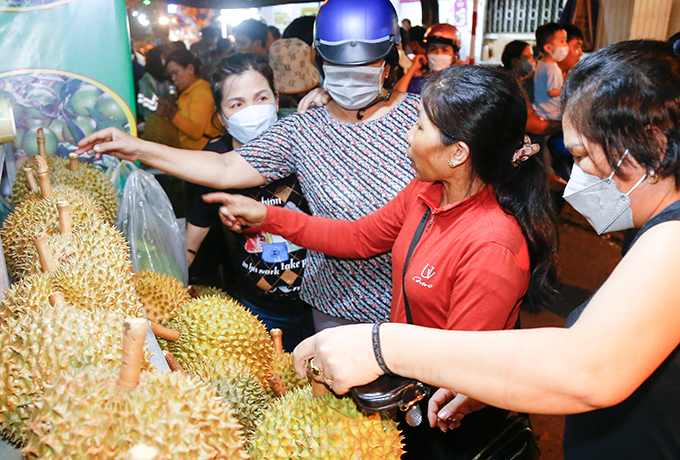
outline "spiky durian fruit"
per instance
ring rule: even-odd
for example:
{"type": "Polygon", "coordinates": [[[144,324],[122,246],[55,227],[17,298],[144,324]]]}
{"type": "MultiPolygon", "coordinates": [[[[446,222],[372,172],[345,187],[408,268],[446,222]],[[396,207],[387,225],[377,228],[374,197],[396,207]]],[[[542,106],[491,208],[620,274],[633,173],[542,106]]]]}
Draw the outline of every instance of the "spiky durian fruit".
{"type": "Polygon", "coordinates": [[[246,309],[232,299],[225,299],[215,296],[197,298],[185,304],[173,319],[167,323],[167,327],[181,332],[176,342],[167,342],[168,349],[182,366],[186,367],[188,363],[206,358],[225,358],[235,362],[250,370],[264,387],[267,383],[267,377],[271,373],[273,357],[273,345],[264,325],[246,309]]]}
{"type": "Polygon", "coordinates": [[[260,383],[251,372],[237,364],[225,359],[212,359],[208,358],[197,362],[190,363],[185,369],[188,374],[196,377],[215,388],[217,394],[228,402],[235,417],[243,427],[244,434],[248,439],[253,435],[256,423],[261,417],[264,410],[269,404],[271,400],[260,383]]]}
{"type": "Polygon", "coordinates": [[[140,137],[146,140],[178,148],[180,147],[177,127],[169,120],[161,117],[155,114],[151,114],[145,119],[144,130],[140,137]]]}
{"type": "Polygon", "coordinates": [[[183,305],[191,300],[191,297],[184,287],[182,282],[168,275],[159,273],[149,270],[142,270],[136,274],[136,292],[142,303],[148,319],[159,323],[164,322],[172,318],[175,314],[183,305]]]}
{"type": "Polygon", "coordinates": [[[16,317],[26,312],[39,310],[44,303],[48,301],[50,294],[55,291],[59,291],[65,294],[66,301],[75,308],[87,311],[93,311],[99,309],[110,311],[119,311],[129,316],[142,316],[142,305],[135,293],[131,271],[120,272],[118,269],[81,260],[62,264],[55,272],[27,276],[15,284],[5,292],[6,297],[0,304],[0,321],[7,318],[16,317]]]}
{"type": "MultiPolygon", "coordinates": [[[[114,227],[105,221],[93,220],[93,221],[76,225],[71,235],[57,234],[49,236],[48,240],[54,259],[58,266],[68,262],[81,263],[88,263],[96,266],[104,264],[112,268],[120,270],[121,274],[132,271],[132,266],[129,255],[129,247],[123,235],[114,227]]],[[[42,273],[42,268],[35,245],[33,244],[25,247],[23,251],[17,255],[15,262],[15,276],[18,280],[30,274],[42,273]]]]}
{"type": "Polygon", "coordinates": [[[71,213],[71,221],[73,226],[83,223],[87,223],[97,220],[101,221],[102,217],[93,200],[72,188],[63,186],[57,186],[52,189],[51,196],[44,198],[28,195],[5,220],[2,231],[2,240],[7,268],[10,276],[16,279],[15,259],[24,252],[29,245],[33,245],[32,236],[42,232],[52,235],[60,233],[57,206],[57,202],[64,201],[69,202],[71,213]]]}
{"type": "MultiPolygon", "coordinates": [[[[71,171],[69,158],[61,158],[54,155],[47,155],[47,164],[49,168],[50,179],[52,186],[62,185],[72,187],[93,199],[100,209],[103,216],[109,223],[114,224],[118,213],[118,197],[114,186],[104,173],[95,167],[83,162],[78,162],[78,171],[71,171]]],[[[17,179],[13,186],[12,196],[15,203],[19,202],[30,192],[26,178],[24,174],[17,174],[17,179]]],[[[24,162],[24,167],[30,167],[37,172],[37,161],[32,157],[24,162]]],[[[41,196],[39,190],[36,196],[41,196]]]]}
{"type": "Polygon", "coordinates": [[[257,425],[254,438],[249,444],[249,451],[253,459],[279,460],[288,459],[361,459],[365,460],[399,459],[403,453],[402,438],[395,421],[383,418],[377,413],[369,416],[358,410],[353,400],[347,397],[338,397],[332,394],[320,397],[314,397],[310,386],[286,392],[283,397],[274,401],[266,411],[257,425]]]}
{"type": "Polygon", "coordinates": [[[26,312],[14,318],[7,318],[0,326],[0,381],[6,385],[0,395],[0,421],[3,433],[14,443],[22,442],[21,434],[34,409],[34,401],[42,393],[44,388],[54,382],[61,371],[79,368],[99,363],[116,368],[121,361],[121,340],[124,315],[119,312],[97,311],[93,313],[75,309],[67,305],[53,307],[45,302],[40,309],[26,312]]]}
{"type": "Polygon", "coordinates": [[[162,459],[243,459],[248,457],[242,449],[244,442],[240,425],[232,418],[230,409],[207,384],[178,372],[140,372],[139,361],[146,329],[146,320],[132,319],[125,322],[123,348],[124,359],[118,375],[105,369],[90,372],[76,371],[62,374],[58,382],[46,390],[42,398],[36,404],[38,408],[26,433],[28,441],[22,453],[29,458],[52,459],[120,459],[132,448],[141,444],[157,449],[162,459]]]}
{"type": "Polygon", "coordinates": [[[226,299],[230,297],[225,291],[216,287],[200,285],[191,285],[188,289],[189,294],[194,298],[209,296],[217,296],[226,299]]]}

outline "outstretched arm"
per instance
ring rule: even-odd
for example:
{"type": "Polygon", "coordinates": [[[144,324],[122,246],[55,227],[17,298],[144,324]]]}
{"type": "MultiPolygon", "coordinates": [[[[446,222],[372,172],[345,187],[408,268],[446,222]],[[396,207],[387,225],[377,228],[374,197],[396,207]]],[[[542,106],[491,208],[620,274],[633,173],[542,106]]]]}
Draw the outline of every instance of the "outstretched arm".
{"type": "MultiPolygon", "coordinates": [[[[617,404],[632,394],[661,364],[680,343],[680,311],[677,307],[680,290],[675,275],[680,269],[680,222],[668,222],[651,229],[641,237],[594,296],[576,324],[568,329],[549,328],[484,332],[446,331],[393,323],[380,326],[380,339],[383,357],[388,368],[394,373],[426,382],[495,406],[523,412],[560,414],[584,412],[617,404]]],[[[351,387],[371,382],[382,373],[373,355],[371,325],[353,325],[328,329],[302,342],[294,351],[294,362],[299,374],[303,370],[305,360],[314,357],[315,363],[332,382],[334,391],[344,393],[351,387]]]]}
{"type": "Polygon", "coordinates": [[[401,228],[405,210],[403,202],[408,193],[404,190],[393,200],[378,211],[355,221],[349,221],[316,217],[274,206],[266,206],[250,198],[239,195],[232,195],[220,192],[207,194],[202,197],[206,202],[221,203],[220,214],[223,222],[233,230],[239,231],[245,226],[258,226],[271,233],[279,235],[300,246],[334,256],[346,258],[367,258],[390,250],[401,228]]]}
{"type": "Polygon", "coordinates": [[[87,152],[94,151],[97,158],[104,154],[109,154],[125,160],[141,162],[177,177],[197,184],[204,185],[219,189],[234,188],[245,188],[265,184],[265,178],[261,174],[239,155],[233,151],[223,154],[205,151],[182,150],[142,140],[115,128],[107,128],[94,133],[80,141],[76,153],[81,154],[87,152]]]}

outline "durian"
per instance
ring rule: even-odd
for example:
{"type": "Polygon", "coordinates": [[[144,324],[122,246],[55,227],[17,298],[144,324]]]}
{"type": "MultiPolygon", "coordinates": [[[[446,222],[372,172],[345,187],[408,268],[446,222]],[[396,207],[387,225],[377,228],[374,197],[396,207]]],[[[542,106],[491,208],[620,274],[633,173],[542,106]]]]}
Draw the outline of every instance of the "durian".
{"type": "Polygon", "coordinates": [[[155,114],[151,114],[145,119],[144,130],[140,137],[145,140],[170,146],[171,147],[180,148],[178,128],[169,120],[161,117],[155,114]]]}
{"type": "MultiPolygon", "coordinates": [[[[48,242],[54,259],[58,267],[66,263],[88,263],[96,266],[105,265],[120,271],[121,275],[132,270],[132,266],[129,255],[129,248],[124,237],[115,227],[104,221],[95,220],[90,222],[76,225],[71,234],[56,234],[48,237],[48,242]]],[[[21,253],[16,256],[14,268],[14,278],[19,279],[30,274],[42,273],[42,268],[35,245],[27,245],[21,253]]]]}
{"type": "Polygon", "coordinates": [[[212,286],[196,285],[192,285],[188,287],[188,291],[192,298],[195,298],[209,296],[218,296],[224,299],[229,298],[229,295],[221,289],[212,286]]]}
{"type": "Polygon", "coordinates": [[[0,394],[0,421],[3,433],[11,442],[20,443],[22,431],[34,410],[34,402],[46,386],[54,382],[61,371],[75,369],[100,363],[115,367],[119,364],[124,315],[119,312],[94,311],[90,312],[78,310],[66,305],[51,305],[47,302],[40,309],[27,312],[14,318],[7,318],[0,326],[0,379],[6,386],[0,394]]]}
{"type": "Polygon", "coordinates": [[[44,249],[40,250],[48,261],[40,261],[51,267],[49,273],[31,275],[14,284],[6,293],[6,299],[0,303],[0,318],[15,317],[24,312],[38,310],[53,291],[58,290],[64,294],[67,301],[74,307],[86,310],[101,309],[112,311],[119,311],[132,316],[141,316],[142,306],[134,291],[129,259],[111,253],[109,262],[103,262],[95,257],[86,257],[94,251],[87,251],[82,255],[73,255],[71,260],[64,262],[58,267],[51,256],[51,249],[45,243],[46,236],[43,234],[36,238],[36,243],[44,249]],[[114,264],[117,259],[121,264],[114,264]]]}
{"type": "Polygon", "coordinates": [[[148,319],[160,323],[172,318],[175,314],[183,305],[191,300],[191,297],[184,287],[182,282],[168,275],[159,273],[149,270],[144,270],[137,273],[135,282],[137,295],[144,306],[144,309],[148,319]]]}
{"type": "MultiPolygon", "coordinates": [[[[53,186],[63,185],[71,187],[90,197],[100,209],[101,214],[109,223],[114,224],[118,213],[118,196],[114,186],[104,173],[95,167],[86,163],[77,161],[77,154],[74,159],[62,158],[52,155],[47,155],[46,157],[50,180],[53,186]]],[[[20,202],[31,191],[25,174],[18,174],[13,186],[12,195],[14,203],[20,202]]],[[[36,156],[27,159],[23,164],[24,169],[28,168],[37,171],[38,166],[36,156]]],[[[41,196],[39,189],[34,195],[41,196]]]]}
{"type": "Polygon", "coordinates": [[[249,444],[249,452],[254,460],[315,459],[339,459],[386,460],[399,459],[403,453],[402,437],[395,421],[388,419],[383,419],[379,413],[368,415],[358,410],[353,400],[348,397],[338,397],[332,394],[320,397],[313,396],[311,385],[289,391],[281,398],[274,401],[264,413],[257,425],[254,438],[249,444]]]}
{"type": "Polygon", "coordinates": [[[235,363],[224,359],[204,359],[199,362],[195,362],[188,364],[185,370],[190,375],[198,378],[202,381],[211,385],[216,390],[217,394],[228,402],[235,417],[243,427],[245,438],[251,437],[254,432],[256,423],[271,400],[258,380],[253,376],[251,372],[235,363]]]}
{"type": "Polygon", "coordinates": [[[208,385],[177,372],[140,372],[136,363],[140,345],[145,333],[147,323],[134,321],[126,322],[123,348],[126,358],[117,379],[115,373],[108,371],[63,373],[58,382],[46,389],[27,433],[28,442],[22,452],[27,458],[83,460],[102,459],[122,459],[131,449],[141,444],[159,451],[159,459],[246,459],[248,455],[242,450],[244,443],[240,425],[232,418],[230,410],[208,385]]]}
{"type": "Polygon", "coordinates": [[[173,319],[166,324],[168,328],[179,331],[179,339],[174,342],[167,342],[167,347],[181,365],[186,368],[187,364],[205,358],[225,358],[235,362],[251,371],[265,388],[268,383],[268,376],[271,372],[274,351],[271,339],[264,325],[244,307],[233,300],[222,299],[216,296],[197,298],[185,304],[173,319]]]}
{"type": "Polygon", "coordinates": [[[31,238],[42,231],[50,235],[60,234],[57,206],[57,202],[62,201],[68,202],[70,206],[72,225],[86,224],[96,220],[102,221],[102,217],[97,207],[91,199],[72,188],[63,186],[58,186],[53,188],[50,195],[44,199],[29,195],[15,209],[6,219],[2,231],[2,240],[8,272],[13,279],[17,279],[15,260],[26,251],[28,246],[33,244],[31,238]]]}

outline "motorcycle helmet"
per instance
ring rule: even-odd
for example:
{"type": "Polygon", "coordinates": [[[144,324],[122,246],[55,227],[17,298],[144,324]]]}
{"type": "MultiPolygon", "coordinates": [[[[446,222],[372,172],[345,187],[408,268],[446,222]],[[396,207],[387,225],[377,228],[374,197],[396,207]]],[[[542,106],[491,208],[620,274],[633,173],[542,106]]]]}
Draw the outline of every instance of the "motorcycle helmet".
{"type": "Polygon", "coordinates": [[[433,25],[427,29],[424,38],[425,46],[432,43],[438,43],[453,46],[456,52],[460,46],[460,39],[458,31],[456,27],[447,23],[439,23],[433,25]]]}
{"type": "Polygon", "coordinates": [[[327,0],[320,8],[314,27],[314,47],[323,60],[334,65],[364,65],[387,57],[390,53],[400,42],[401,37],[397,14],[390,0],[327,0]]]}

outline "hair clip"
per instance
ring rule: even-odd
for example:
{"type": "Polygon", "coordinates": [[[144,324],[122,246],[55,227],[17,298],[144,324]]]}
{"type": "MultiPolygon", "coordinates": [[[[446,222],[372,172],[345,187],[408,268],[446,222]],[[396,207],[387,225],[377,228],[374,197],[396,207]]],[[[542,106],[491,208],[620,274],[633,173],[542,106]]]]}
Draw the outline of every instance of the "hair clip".
{"type": "Polygon", "coordinates": [[[540,146],[537,144],[532,144],[530,137],[526,134],[524,137],[524,143],[521,148],[516,150],[512,158],[512,162],[513,166],[517,167],[521,161],[525,161],[535,154],[540,151],[540,146]]]}

